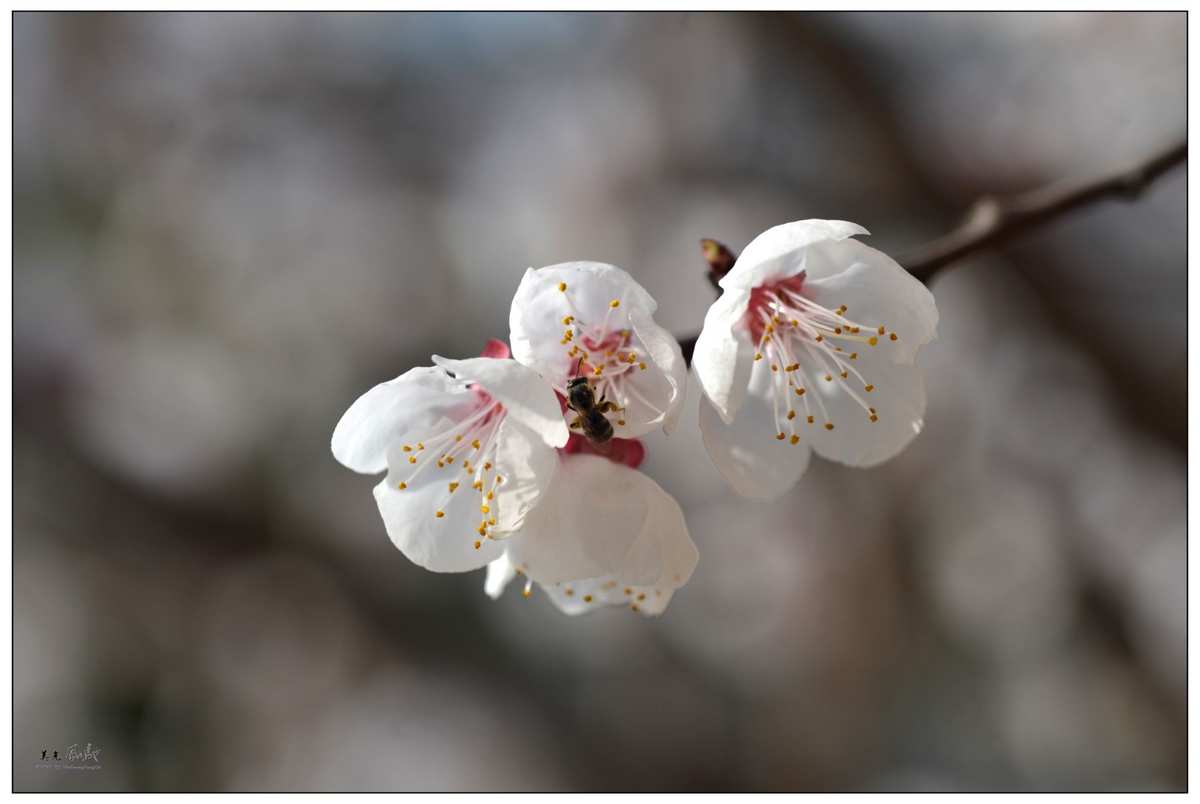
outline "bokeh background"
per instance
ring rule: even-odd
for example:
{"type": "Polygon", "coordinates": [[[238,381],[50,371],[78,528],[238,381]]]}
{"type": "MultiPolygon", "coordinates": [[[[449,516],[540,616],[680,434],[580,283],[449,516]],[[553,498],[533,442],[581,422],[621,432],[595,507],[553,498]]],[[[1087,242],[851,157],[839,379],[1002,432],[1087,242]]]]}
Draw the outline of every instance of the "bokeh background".
{"type": "Polygon", "coordinates": [[[339,467],[327,446],[335,421],[358,393],[438,354],[468,356],[506,329],[508,302],[525,267],[587,258],[625,265],[660,301],[659,321],[683,337],[696,331],[711,299],[697,240],[708,235],[739,248],[768,226],[805,217],[845,218],[868,226],[872,244],[899,256],[952,226],[973,198],[1120,168],[1185,135],[1184,14],[443,14],[16,14],[14,21],[14,786],[21,790],[784,790],[1179,789],[1186,786],[1186,435],[1185,169],[1174,170],[1134,203],[1107,202],[956,265],[931,283],[941,311],[940,339],[922,354],[930,398],[926,430],[901,457],[868,472],[817,461],[792,495],[772,505],[742,502],[727,491],[702,452],[693,397],[677,435],[650,438],[646,470],[681,501],[702,556],[695,577],[655,622],[619,609],[568,620],[542,596],[485,599],[482,574],[432,575],[409,564],[387,539],[371,497],[372,480],[339,467]],[[101,772],[76,774],[35,768],[41,749],[91,741],[103,748],[101,772]]]}

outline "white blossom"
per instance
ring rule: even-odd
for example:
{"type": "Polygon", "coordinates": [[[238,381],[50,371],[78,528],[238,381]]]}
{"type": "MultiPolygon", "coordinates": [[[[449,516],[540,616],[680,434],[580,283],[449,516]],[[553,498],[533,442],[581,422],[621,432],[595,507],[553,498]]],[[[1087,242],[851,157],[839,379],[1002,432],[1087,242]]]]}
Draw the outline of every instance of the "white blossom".
{"type": "Polygon", "coordinates": [[[417,367],[366,392],[353,403],[337,424],[332,439],[332,451],[337,460],[358,473],[388,473],[373,491],[390,538],[411,561],[434,572],[460,572],[479,568],[503,554],[502,538],[520,527],[551,483],[558,464],[555,448],[564,446],[570,436],[553,391],[530,369],[510,359],[487,357],[453,360],[433,356],[434,367],[417,367]]]}
{"type": "Polygon", "coordinates": [[[594,454],[564,454],[550,490],[518,531],[504,542],[504,553],[489,565],[484,589],[492,598],[499,597],[506,585],[519,574],[524,576],[526,596],[537,582],[561,611],[573,616],[605,606],[622,605],[644,615],[662,614],[674,592],[689,580],[699,556],[690,538],[683,514],[675,499],[644,474],[621,463],[594,454]]]}
{"type": "Polygon", "coordinates": [[[772,499],[790,488],[807,468],[811,451],[848,465],[863,467],[880,463],[901,451],[922,429],[925,400],[924,382],[914,362],[919,348],[934,338],[938,317],[932,294],[890,257],[852,238],[868,231],[845,221],[806,220],[775,226],[752,240],[720,283],[724,293],[708,312],[692,361],[704,393],[700,413],[701,431],[711,459],[737,492],[750,497],[772,499]]]}
{"type": "Polygon", "coordinates": [[[652,320],[657,304],[648,292],[619,267],[595,262],[570,262],[537,269],[528,269],[513,299],[510,315],[510,338],[514,358],[535,370],[562,395],[573,376],[589,376],[598,401],[603,398],[619,407],[610,417],[616,437],[635,438],[660,426],[669,433],[676,420],[685,394],[687,371],[677,340],[652,320]]]}

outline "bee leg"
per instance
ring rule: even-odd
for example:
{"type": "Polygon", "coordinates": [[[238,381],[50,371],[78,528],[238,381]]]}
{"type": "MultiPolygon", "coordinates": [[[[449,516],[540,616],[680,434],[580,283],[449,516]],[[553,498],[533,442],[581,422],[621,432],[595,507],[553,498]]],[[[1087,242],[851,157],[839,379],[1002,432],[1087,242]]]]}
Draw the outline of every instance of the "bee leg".
{"type": "Polygon", "coordinates": [[[614,411],[624,412],[626,408],[618,406],[615,402],[605,400],[603,397],[597,407],[597,409],[602,413],[606,413],[614,411]]]}

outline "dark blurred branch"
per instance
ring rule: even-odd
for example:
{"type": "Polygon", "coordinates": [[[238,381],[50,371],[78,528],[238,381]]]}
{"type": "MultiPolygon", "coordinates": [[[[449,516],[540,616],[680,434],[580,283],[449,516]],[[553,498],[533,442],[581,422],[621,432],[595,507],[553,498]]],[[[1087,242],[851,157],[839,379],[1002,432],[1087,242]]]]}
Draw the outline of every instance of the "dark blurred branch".
{"type": "MultiPolygon", "coordinates": [[[[1187,160],[1187,139],[1157,153],[1137,166],[1097,178],[1053,185],[1005,198],[984,197],[975,202],[959,227],[898,260],[915,277],[926,284],[942,269],[962,258],[1008,239],[1038,225],[1054,220],[1080,208],[1108,199],[1134,200],[1162,175],[1187,160]]],[[[714,282],[714,260],[717,246],[726,255],[731,253],[716,241],[706,240],[701,244],[710,267],[709,279],[714,282]]],[[[698,334],[679,339],[683,354],[689,366],[698,334]]]]}
{"type": "Polygon", "coordinates": [[[1050,221],[1082,207],[1110,198],[1126,200],[1135,199],[1160,176],[1186,160],[1187,144],[1185,139],[1140,164],[1120,172],[1093,179],[1049,186],[1007,198],[984,197],[976,201],[959,227],[916,250],[898,261],[917,278],[926,283],[940,270],[957,260],[1040,224],[1050,221]]]}

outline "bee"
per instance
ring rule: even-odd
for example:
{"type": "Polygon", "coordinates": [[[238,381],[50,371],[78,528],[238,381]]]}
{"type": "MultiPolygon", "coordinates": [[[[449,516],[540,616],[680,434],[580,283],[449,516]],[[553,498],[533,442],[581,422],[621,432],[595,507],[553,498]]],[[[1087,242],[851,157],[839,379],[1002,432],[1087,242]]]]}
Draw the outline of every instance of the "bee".
{"type": "Polygon", "coordinates": [[[567,386],[567,402],[569,407],[579,415],[569,424],[570,428],[582,431],[593,443],[601,444],[610,440],[614,433],[612,425],[604,414],[613,411],[625,410],[602,396],[598,403],[595,398],[594,390],[586,376],[576,376],[570,380],[567,386]]]}

